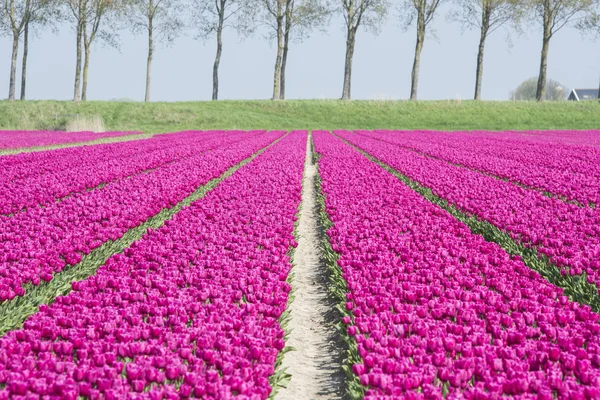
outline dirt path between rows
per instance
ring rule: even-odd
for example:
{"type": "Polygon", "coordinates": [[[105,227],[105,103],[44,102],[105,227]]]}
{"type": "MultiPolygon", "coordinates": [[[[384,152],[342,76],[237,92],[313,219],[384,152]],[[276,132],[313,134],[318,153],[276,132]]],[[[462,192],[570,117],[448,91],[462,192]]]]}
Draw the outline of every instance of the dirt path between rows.
{"type": "Polygon", "coordinates": [[[287,388],[282,388],[277,395],[277,400],[318,399],[342,399],[343,372],[341,370],[341,351],[336,339],[334,306],[328,295],[326,267],[321,263],[321,254],[319,245],[318,217],[315,185],[316,167],[313,163],[309,137],[305,165],[301,214],[299,220],[298,231],[299,235],[298,244],[294,257],[294,278],[292,285],[295,290],[295,298],[290,306],[291,320],[288,327],[290,332],[287,344],[297,349],[286,354],[282,364],[292,376],[291,380],[287,388]]]}

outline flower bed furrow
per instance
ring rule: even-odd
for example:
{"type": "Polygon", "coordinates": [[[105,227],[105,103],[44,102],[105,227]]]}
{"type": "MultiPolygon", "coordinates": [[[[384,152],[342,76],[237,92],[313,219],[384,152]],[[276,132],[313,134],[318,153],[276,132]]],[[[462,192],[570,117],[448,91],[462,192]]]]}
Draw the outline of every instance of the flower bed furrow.
{"type": "Polygon", "coordinates": [[[471,232],[469,228],[404,184],[391,174],[337,138],[325,133],[314,133],[316,151],[320,154],[319,165],[327,213],[333,224],[328,231],[333,250],[339,255],[338,264],[347,283],[346,308],[351,314],[343,319],[349,335],[353,337],[362,362],[353,365],[353,371],[365,388],[365,398],[392,396],[396,398],[497,398],[504,395],[543,399],[560,398],[597,398],[600,394],[600,317],[586,306],[569,300],[562,291],[531,270],[517,257],[511,257],[500,247],[471,232]]]}
{"type": "Polygon", "coordinates": [[[281,136],[283,132],[275,131],[202,154],[190,157],[155,170],[113,183],[98,190],[76,194],[61,202],[52,204],[44,208],[32,209],[9,218],[0,218],[0,300],[10,300],[25,293],[24,285],[28,283],[35,285],[51,280],[54,274],[59,273],[67,266],[78,264],[82,257],[109,240],[117,240],[129,230],[143,223],[149,218],[164,209],[174,206],[210,180],[218,177],[229,168],[281,136]]]}
{"type": "Polygon", "coordinates": [[[60,153],[48,152],[30,161],[17,164],[23,157],[16,156],[12,158],[13,164],[6,162],[7,172],[3,174],[0,184],[0,214],[9,215],[22,211],[29,207],[42,206],[55,201],[85,190],[91,190],[105,184],[137,174],[148,171],[211,149],[253,137],[258,132],[228,132],[226,136],[221,132],[186,132],[178,134],[170,134],[139,142],[105,146],[81,147],[60,153]]]}
{"type": "Polygon", "coordinates": [[[585,282],[598,286],[600,282],[600,213],[593,209],[579,207],[503,181],[488,177],[467,169],[451,166],[444,162],[426,158],[410,151],[388,146],[373,139],[343,131],[335,131],[339,136],[396,170],[408,178],[431,190],[433,194],[447,201],[468,216],[487,222],[509,235],[514,241],[527,247],[540,254],[541,258],[547,257],[550,263],[557,266],[556,271],[561,274],[582,277],[585,282]]]}
{"type": "Polygon", "coordinates": [[[575,172],[567,168],[577,160],[573,157],[569,157],[568,146],[560,147],[561,152],[552,152],[542,155],[532,154],[531,150],[523,141],[511,140],[496,142],[493,148],[487,149],[487,141],[475,140],[469,134],[451,133],[449,138],[444,136],[448,133],[430,132],[416,132],[356,131],[357,133],[420,152],[422,154],[499,178],[570,201],[574,201],[584,206],[595,205],[600,199],[600,172],[597,177],[590,170],[600,159],[586,162],[587,170],[579,169],[575,172]],[[548,167],[539,164],[542,158],[560,159],[560,167],[548,167]],[[521,149],[521,160],[516,160],[502,157],[508,149],[511,153],[521,149]]]}
{"type": "Polygon", "coordinates": [[[74,399],[79,396],[113,398],[135,397],[144,398],[200,397],[207,398],[229,398],[235,395],[266,399],[272,391],[268,378],[274,374],[277,355],[284,347],[284,332],[278,322],[286,307],[290,287],[286,280],[291,267],[288,250],[295,245],[293,234],[295,216],[301,197],[302,163],[306,140],[306,132],[293,132],[219,185],[202,199],[185,208],[159,229],[151,232],[123,253],[112,257],[91,278],[73,284],[73,291],[28,319],[22,330],[10,332],[0,340],[0,399],[22,395],[57,396],[74,399]]]}

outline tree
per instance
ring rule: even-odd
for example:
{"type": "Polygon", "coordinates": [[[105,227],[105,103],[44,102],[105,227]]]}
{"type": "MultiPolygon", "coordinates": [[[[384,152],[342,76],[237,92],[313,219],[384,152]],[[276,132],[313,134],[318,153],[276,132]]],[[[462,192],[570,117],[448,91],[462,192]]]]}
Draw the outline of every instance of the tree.
{"type": "Polygon", "coordinates": [[[0,20],[3,22],[3,31],[12,36],[12,49],[10,73],[9,84],[9,91],[8,100],[15,100],[16,84],[17,63],[19,43],[21,35],[28,29],[28,25],[32,18],[36,15],[49,4],[49,0],[1,0],[0,20]]]}
{"type": "MultiPolygon", "coordinates": [[[[518,100],[516,101],[524,100],[529,101],[536,100],[537,86],[539,81],[538,77],[532,77],[521,83],[510,95],[511,100],[518,100]]],[[[546,85],[545,91],[547,99],[551,101],[560,101],[565,99],[566,92],[564,86],[559,83],[559,82],[549,79],[546,85]]]]}
{"type": "Polygon", "coordinates": [[[540,64],[539,77],[536,89],[536,98],[539,102],[545,100],[548,51],[551,38],[560,30],[569,24],[579,20],[592,11],[592,6],[596,0],[533,0],[533,14],[534,18],[541,21],[543,30],[542,45],[540,64]]]}
{"type": "MultiPolygon", "coordinates": [[[[577,28],[585,34],[592,34],[595,39],[600,38],[600,2],[597,0],[595,6],[592,6],[584,18],[577,23],[577,28]]],[[[600,102],[600,85],[599,83],[598,94],[598,99],[600,102]]]]}
{"type": "Polygon", "coordinates": [[[456,7],[450,14],[450,19],[454,20],[462,24],[463,28],[468,29],[480,29],[480,35],[476,67],[476,73],[474,99],[481,100],[481,93],[483,73],[483,62],[486,39],[496,30],[510,22],[516,23],[520,20],[525,8],[523,0],[456,0],[456,7]]]}
{"type": "Polygon", "coordinates": [[[324,26],[328,20],[330,13],[328,4],[322,0],[259,0],[263,7],[263,11],[260,16],[262,24],[271,27],[268,37],[276,39],[277,47],[277,52],[274,70],[273,91],[272,100],[285,99],[285,72],[290,42],[294,34],[299,41],[307,37],[314,28],[324,26]]]}
{"type": "Polygon", "coordinates": [[[179,34],[184,25],[182,16],[185,10],[184,5],[180,0],[130,0],[126,5],[125,12],[131,31],[135,34],[147,33],[148,42],[148,50],[146,74],[145,101],[150,101],[151,76],[151,70],[155,46],[155,42],[171,44],[179,34]]]}
{"type": "Polygon", "coordinates": [[[410,100],[417,100],[418,85],[420,65],[420,60],[428,25],[434,18],[439,7],[443,0],[404,0],[400,7],[401,17],[404,20],[405,28],[408,28],[416,18],[416,27],[417,33],[415,50],[413,66],[411,76],[411,89],[410,100]]]}
{"type": "Polygon", "coordinates": [[[29,46],[30,36],[36,33],[39,28],[49,26],[56,32],[56,25],[62,21],[63,15],[57,1],[45,1],[42,7],[32,9],[30,16],[26,22],[23,32],[23,49],[22,62],[20,100],[25,100],[26,96],[27,67],[27,63],[29,51],[29,46]]]}
{"type": "Polygon", "coordinates": [[[193,0],[192,17],[194,25],[198,27],[198,33],[197,38],[206,40],[214,35],[216,36],[217,46],[215,58],[213,65],[213,77],[212,100],[218,100],[219,84],[219,70],[223,47],[223,42],[222,37],[224,29],[228,28],[232,28],[244,36],[250,33],[252,30],[257,7],[249,0],[193,0]]]}
{"type": "Polygon", "coordinates": [[[378,33],[380,26],[387,14],[388,4],[387,0],[341,0],[341,6],[340,10],[344,18],[346,30],[346,46],[342,100],[351,100],[351,78],[353,57],[356,37],[359,28],[362,27],[375,33],[378,33]]]}
{"type": "Polygon", "coordinates": [[[118,35],[111,17],[115,17],[122,4],[115,0],[66,0],[75,22],[76,28],[76,64],[74,90],[74,101],[87,100],[87,95],[88,75],[90,59],[91,47],[97,38],[112,46],[117,46],[117,41],[118,35]],[[82,65],[82,44],[85,58],[82,65]]]}

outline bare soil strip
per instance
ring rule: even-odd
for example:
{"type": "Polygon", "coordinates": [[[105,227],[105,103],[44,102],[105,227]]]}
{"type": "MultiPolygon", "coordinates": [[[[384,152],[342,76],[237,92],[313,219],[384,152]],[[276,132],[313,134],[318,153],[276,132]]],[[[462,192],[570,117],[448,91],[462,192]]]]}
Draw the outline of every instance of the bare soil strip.
{"type": "Polygon", "coordinates": [[[317,203],[315,185],[316,167],[312,159],[311,139],[309,135],[305,165],[301,211],[298,228],[299,238],[293,261],[293,270],[294,276],[292,284],[295,298],[290,306],[291,318],[288,326],[289,334],[287,344],[297,350],[286,353],[282,366],[292,376],[287,388],[281,388],[276,396],[277,400],[298,399],[342,399],[344,377],[341,367],[341,352],[336,333],[334,305],[328,293],[328,280],[326,268],[321,261],[317,203]]]}

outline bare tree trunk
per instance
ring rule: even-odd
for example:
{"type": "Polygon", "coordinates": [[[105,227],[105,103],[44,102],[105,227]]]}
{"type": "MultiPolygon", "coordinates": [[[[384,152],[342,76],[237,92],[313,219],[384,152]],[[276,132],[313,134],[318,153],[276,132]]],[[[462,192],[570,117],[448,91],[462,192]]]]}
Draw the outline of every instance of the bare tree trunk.
{"type": "Polygon", "coordinates": [[[24,47],[22,61],[22,66],[21,87],[20,100],[25,100],[26,96],[26,86],[27,68],[28,48],[29,26],[29,21],[27,21],[25,25],[24,32],[24,47]]]}
{"type": "Polygon", "coordinates": [[[351,78],[353,57],[355,42],[355,37],[356,31],[354,28],[350,27],[347,34],[345,63],[344,76],[343,87],[342,100],[351,100],[351,78]]]}
{"type": "Polygon", "coordinates": [[[283,47],[283,19],[281,13],[281,3],[277,2],[277,16],[278,14],[277,23],[277,54],[275,66],[274,71],[274,79],[273,94],[272,99],[276,100],[280,99],[280,84],[281,70],[283,47]]]}
{"type": "Polygon", "coordinates": [[[76,44],[76,67],[75,72],[74,95],[73,99],[76,103],[80,100],[81,80],[82,51],[82,48],[83,20],[85,13],[83,9],[84,8],[83,1],[79,0],[78,19],[77,33],[76,44]]]}
{"type": "Polygon", "coordinates": [[[476,71],[476,78],[474,100],[481,100],[482,81],[483,73],[483,68],[484,50],[486,38],[487,37],[488,25],[484,23],[482,26],[479,46],[478,51],[476,71]]]}
{"type": "Polygon", "coordinates": [[[549,15],[549,11],[545,9],[544,14],[543,41],[540,64],[540,68],[537,86],[536,95],[536,100],[541,101],[545,100],[546,89],[547,79],[547,60],[548,56],[549,44],[552,35],[551,28],[551,19],[549,15]]]}
{"type": "Polygon", "coordinates": [[[284,46],[283,50],[282,61],[280,77],[280,99],[285,99],[285,73],[287,60],[288,48],[289,33],[285,34],[284,46]]]}
{"type": "Polygon", "coordinates": [[[291,23],[293,2],[289,0],[286,3],[285,22],[285,26],[284,45],[283,49],[281,70],[280,77],[280,99],[285,99],[285,79],[287,60],[289,45],[291,27],[291,23]]]}
{"type": "MultiPolygon", "coordinates": [[[[149,18],[148,31],[148,48],[147,67],[146,78],[145,99],[145,103],[150,101],[151,77],[151,68],[152,64],[154,47],[153,38],[153,18],[149,18]]],[[[148,7],[152,7],[152,1],[149,2],[150,6],[148,7]]]]}
{"type": "Polygon", "coordinates": [[[547,61],[549,45],[550,38],[543,38],[543,45],[541,55],[540,69],[539,74],[536,93],[536,100],[541,101],[545,100],[546,91],[547,75],[547,61]]]}
{"type": "Polygon", "coordinates": [[[12,101],[15,100],[16,73],[19,41],[19,32],[13,28],[13,39],[12,52],[11,63],[8,100],[12,101]]]}
{"type": "Polygon", "coordinates": [[[218,100],[218,74],[220,62],[222,51],[222,34],[224,22],[225,8],[225,0],[221,0],[220,3],[219,13],[219,17],[217,29],[217,49],[214,62],[213,69],[213,85],[212,100],[218,100]]]}
{"type": "Polygon", "coordinates": [[[285,99],[285,74],[287,59],[288,49],[287,40],[288,34],[286,34],[285,44],[284,45],[282,59],[280,78],[280,99],[285,99]]]}
{"type": "Polygon", "coordinates": [[[420,64],[420,57],[424,42],[425,30],[424,16],[420,11],[417,22],[417,38],[415,50],[415,54],[413,66],[411,76],[411,91],[410,100],[417,100],[418,85],[420,64]]]}
{"type": "Polygon", "coordinates": [[[86,102],[87,98],[88,75],[89,66],[90,54],[90,44],[86,42],[85,47],[85,57],[83,69],[83,83],[82,87],[81,100],[86,102]]]}

